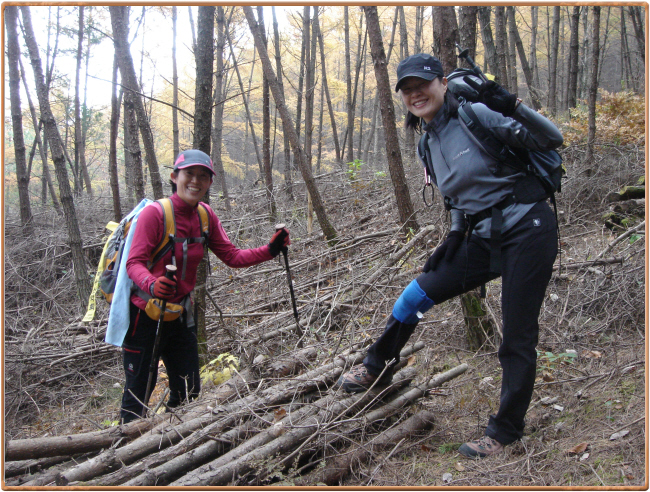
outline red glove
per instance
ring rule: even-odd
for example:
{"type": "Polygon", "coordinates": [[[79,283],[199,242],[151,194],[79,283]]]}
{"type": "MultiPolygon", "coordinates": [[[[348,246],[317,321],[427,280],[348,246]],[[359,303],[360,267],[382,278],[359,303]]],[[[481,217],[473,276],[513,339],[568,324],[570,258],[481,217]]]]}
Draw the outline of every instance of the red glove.
{"type": "Polygon", "coordinates": [[[288,229],[283,228],[276,231],[272,237],[269,243],[269,248],[270,252],[273,257],[277,256],[281,251],[287,248],[287,246],[291,244],[290,242],[289,233],[288,229]]]}
{"type": "Polygon", "coordinates": [[[155,281],[153,285],[152,292],[154,297],[159,299],[170,300],[175,295],[176,291],[176,283],[175,279],[170,279],[164,276],[159,276],[155,281]]]}

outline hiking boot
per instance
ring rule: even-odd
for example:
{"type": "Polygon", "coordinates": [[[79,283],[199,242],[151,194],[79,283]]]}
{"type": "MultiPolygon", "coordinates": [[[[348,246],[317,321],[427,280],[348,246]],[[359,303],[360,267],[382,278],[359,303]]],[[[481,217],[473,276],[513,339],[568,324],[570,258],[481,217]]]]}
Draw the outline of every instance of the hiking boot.
{"type": "MultiPolygon", "coordinates": [[[[369,374],[363,363],[362,365],[356,366],[346,373],[341,376],[335,385],[335,388],[342,388],[349,393],[353,393],[364,392],[374,384],[378,377],[369,374]]],[[[392,371],[389,370],[385,371],[381,379],[378,381],[376,386],[384,386],[389,384],[392,380],[392,371]]]]}
{"type": "Polygon", "coordinates": [[[483,458],[502,452],[504,447],[502,444],[488,436],[485,435],[479,439],[462,444],[458,450],[459,453],[467,457],[476,459],[483,458]]]}

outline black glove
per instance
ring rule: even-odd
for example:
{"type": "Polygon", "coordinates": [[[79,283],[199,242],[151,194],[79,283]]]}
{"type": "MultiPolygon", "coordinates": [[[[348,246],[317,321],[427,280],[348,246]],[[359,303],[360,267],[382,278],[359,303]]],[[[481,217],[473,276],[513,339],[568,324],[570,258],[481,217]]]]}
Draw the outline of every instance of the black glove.
{"type": "Polygon", "coordinates": [[[490,109],[509,117],[513,115],[517,105],[517,95],[509,93],[508,91],[492,80],[479,84],[467,76],[462,79],[479,93],[479,101],[486,105],[490,109]]]}
{"type": "Polygon", "coordinates": [[[269,250],[272,256],[275,257],[282,251],[287,248],[287,246],[291,244],[289,237],[289,232],[287,228],[283,228],[276,231],[272,237],[268,245],[269,246],[269,250]]]}
{"type": "Polygon", "coordinates": [[[444,258],[445,261],[451,261],[465,237],[464,233],[460,231],[451,231],[448,235],[445,240],[434,252],[427,261],[422,269],[423,273],[435,270],[439,262],[444,258]]]}

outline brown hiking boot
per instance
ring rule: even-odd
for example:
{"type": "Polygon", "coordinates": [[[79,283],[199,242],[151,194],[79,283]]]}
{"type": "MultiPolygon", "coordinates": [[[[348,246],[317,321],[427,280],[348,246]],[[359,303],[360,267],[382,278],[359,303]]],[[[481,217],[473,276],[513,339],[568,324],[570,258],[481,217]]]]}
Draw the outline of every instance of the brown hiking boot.
{"type": "Polygon", "coordinates": [[[488,436],[484,434],[484,436],[476,440],[462,444],[458,450],[459,453],[467,457],[476,459],[483,458],[502,452],[504,447],[502,444],[488,436]]]}
{"type": "MultiPolygon", "coordinates": [[[[364,365],[354,366],[349,372],[342,375],[334,386],[336,388],[342,388],[349,393],[354,393],[363,392],[370,388],[377,379],[377,377],[370,374],[368,372],[364,365]]],[[[375,386],[384,386],[389,384],[392,380],[392,373],[389,368],[375,386]]]]}

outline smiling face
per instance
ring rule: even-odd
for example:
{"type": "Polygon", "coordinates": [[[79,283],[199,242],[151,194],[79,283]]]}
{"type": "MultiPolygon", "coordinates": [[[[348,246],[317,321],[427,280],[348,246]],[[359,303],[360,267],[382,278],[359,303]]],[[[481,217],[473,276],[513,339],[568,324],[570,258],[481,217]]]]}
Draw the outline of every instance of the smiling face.
{"type": "Polygon", "coordinates": [[[186,203],[192,206],[196,206],[201,199],[207,192],[212,182],[212,175],[209,170],[202,166],[198,165],[180,169],[177,173],[171,172],[171,180],[176,184],[178,196],[186,203]]]}
{"type": "Polygon", "coordinates": [[[444,98],[447,88],[447,79],[443,77],[438,77],[431,81],[426,80],[418,77],[409,77],[402,82],[400,89],[400,93],[407,108],[412,114],[423,119],[427,124],[434,118],[444,103],[444,98]]]}

